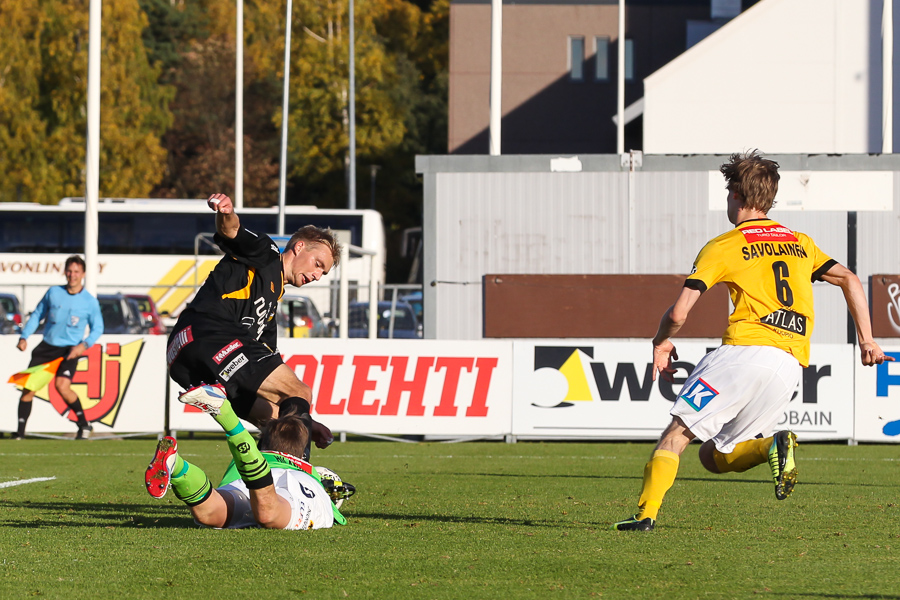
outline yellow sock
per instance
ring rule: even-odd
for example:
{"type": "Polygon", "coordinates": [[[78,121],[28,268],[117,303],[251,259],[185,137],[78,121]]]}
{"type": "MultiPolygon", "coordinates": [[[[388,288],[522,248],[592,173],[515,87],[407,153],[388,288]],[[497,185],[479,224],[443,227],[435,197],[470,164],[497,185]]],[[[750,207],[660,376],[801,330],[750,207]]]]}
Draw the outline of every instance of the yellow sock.
{"type": "Polygon", "coordinates": [[[750,440],[737,444],[732,452],[728,454],[724,454],[715,449],[713,451],[713,457],[716,465],[721,473],[736,472],[743,472],[751,468],[768,461],[768,453],[774,438],[767,438],[750,440]]]}
{"type": "Polygon", "coordinates": [[[642,520],[649,517],[655,520],[664,496],[673,484],[676,477],[680,460],[678,455],[670,451],[664,450],[656,450],[651,457],[650,461],[645,466],[642,492],[639,499],[639,513],[637,519],[642,520]]]}

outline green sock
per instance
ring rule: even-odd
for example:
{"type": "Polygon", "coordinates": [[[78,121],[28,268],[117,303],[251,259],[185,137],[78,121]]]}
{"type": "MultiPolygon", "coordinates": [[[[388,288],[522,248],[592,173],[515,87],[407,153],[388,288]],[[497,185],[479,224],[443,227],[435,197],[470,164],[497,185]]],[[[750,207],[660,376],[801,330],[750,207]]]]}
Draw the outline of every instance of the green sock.
{"type": "Polygon", "coordinates": [[[249,489],[259,489],[273,484],[273,480],[269,466],[259,450],[255,440],[239,421],[234,429],[226,430],[227,441],[238,472],[249,489]]]}
{"type": "Polygon", "coordinates": [[[214,415],[213,417],[220,425],[226,433],[234,429],[240,424],[240,420],[234,411],[232,406],[228,400],[225,399],[218,415],[214,415]]]}
{"type": "Polygon", "coordinates": [[[198,505],[207,499],[212,491],[211,483],[202,469],[183,460],[180,456],[176,455],[176,462],[172,472],[171,485],[176,497],[190,506],[198,505]]]}

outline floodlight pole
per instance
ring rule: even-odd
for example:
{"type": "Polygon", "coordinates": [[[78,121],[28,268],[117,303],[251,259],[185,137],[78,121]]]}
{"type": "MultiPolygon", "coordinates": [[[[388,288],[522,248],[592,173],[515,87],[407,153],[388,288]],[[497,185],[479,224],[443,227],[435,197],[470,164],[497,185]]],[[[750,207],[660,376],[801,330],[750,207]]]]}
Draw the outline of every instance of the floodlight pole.
{"type": "Polygon", "coordinates": [[[289,83],[291,43],[292,0],[287,0],[285,35],[284,69],[282,123],[281,156],[279,186],[279,196],[278,235],[284,235],[285,221],[285,209],[287,149],[289,97],[289,83]]]}
{"type": "Polygon", "coordinates": [[[622,155],[624,152],[624,115],[625,93],[624,87],[625,79],[625,0],[619,0],[618,7],[618,32],[617,81],[617,154],[622,155]]]}
{"type": "Polygon", "coordinates": [[[239,210],[243,209],[243,96],[244,92],[243,75],[244,52],[243,5],[243,0],[237,0],[236,31],[236,99],[235,122],[235,187],[234,191],[235,207],[239,210]]]}
{"type": "Polygon", "coordinates": [[[502,99],[502,0],[492,0],[491,21],[490,85],[489,112],[489,155],[498,157],[501,153],[502,99]]]}
{"type": "Polygon", "coordinates": [[[892,88],[893,84],[893,37],[892,6],[893,0],[883,0],[882,37],[882,57],[883,65],[882,98],[883,104],[882,153],[888,154],[893,152],[893,126],[892,122],[893,112],[892,88]]]}
{"type": "Polygon", "coordinates": [[[99,174],[99,150],[101,74],[101,0],[90,0],[89,9],[88,83],[87,90],[87,130],[85,200],[85,224],[84,237],[86,270],[85,275],[85,289],[96,297],[98,284],[97,280],[99,273],[98,230],[99,174]]]}
{"type": "Polygon", "coordinates": [[[349,142],[348,205],[348,209],[356,209],[356,150],[355,101],[355,51],[354,0],[349,0],[349,106],[348,110],[349,116],[349,125],[348,130],[349,142]]]}

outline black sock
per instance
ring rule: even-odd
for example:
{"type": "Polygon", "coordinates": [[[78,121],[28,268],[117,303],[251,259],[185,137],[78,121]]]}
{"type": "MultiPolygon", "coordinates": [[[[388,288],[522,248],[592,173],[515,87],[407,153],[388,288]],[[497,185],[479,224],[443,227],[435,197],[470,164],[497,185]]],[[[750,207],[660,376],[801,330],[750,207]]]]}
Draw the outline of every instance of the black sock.
{"type": "Polygon", "coordinates": [[[24,436],[26,424],[32,410],[32,402],[24,402],[20,400],[18,408],[18,424],[17,433],[20,437],[24,436]]]}
{"type": "Polygon", "coordinates": [[[68,405],[70,409],[76,416],[78,425],[88,425],[80,402],[80,399],[76,399],[75,401],[68,405]]]}

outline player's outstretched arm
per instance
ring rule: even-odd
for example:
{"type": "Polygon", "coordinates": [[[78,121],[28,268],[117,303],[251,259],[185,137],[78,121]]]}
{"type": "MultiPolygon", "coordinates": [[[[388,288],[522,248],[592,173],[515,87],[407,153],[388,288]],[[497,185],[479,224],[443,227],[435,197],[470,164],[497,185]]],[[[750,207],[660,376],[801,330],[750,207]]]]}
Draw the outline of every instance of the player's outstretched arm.
{"type": "Polygon", "coordinates": [[[662,316],[657,333],[653,340],[653,380],[655,381],[658,372],[666,381],[673,381],[675,369],[671,365],[672,361],[678,358],[674,344],[670,340],[681,328],[685,322],[693,306],[701,295],[701,291],[685,287],[681,292],[675,303],[662,316]]]}
{"type": "Polygon", "coordinates": [[[851,271],[842,265],[835,263],[821,278],[825,281],[842,289],[848,308],[856,326],[862,364],[868,366],[882,363],[886,361],[894,361],[893,357],[886,356],[883,351],[873,339],[872,329],[865,292],[858,277],[851,271]]]}
{"type": "Polygon", "coordinates": [[[230,239],[235,238],[240,226],[240,221],[234,210],[233,201],[225,194],[217,193],[211,195],[207,201],[209,207],[216,212],[216,227],[219,234],[230,239]]]}

